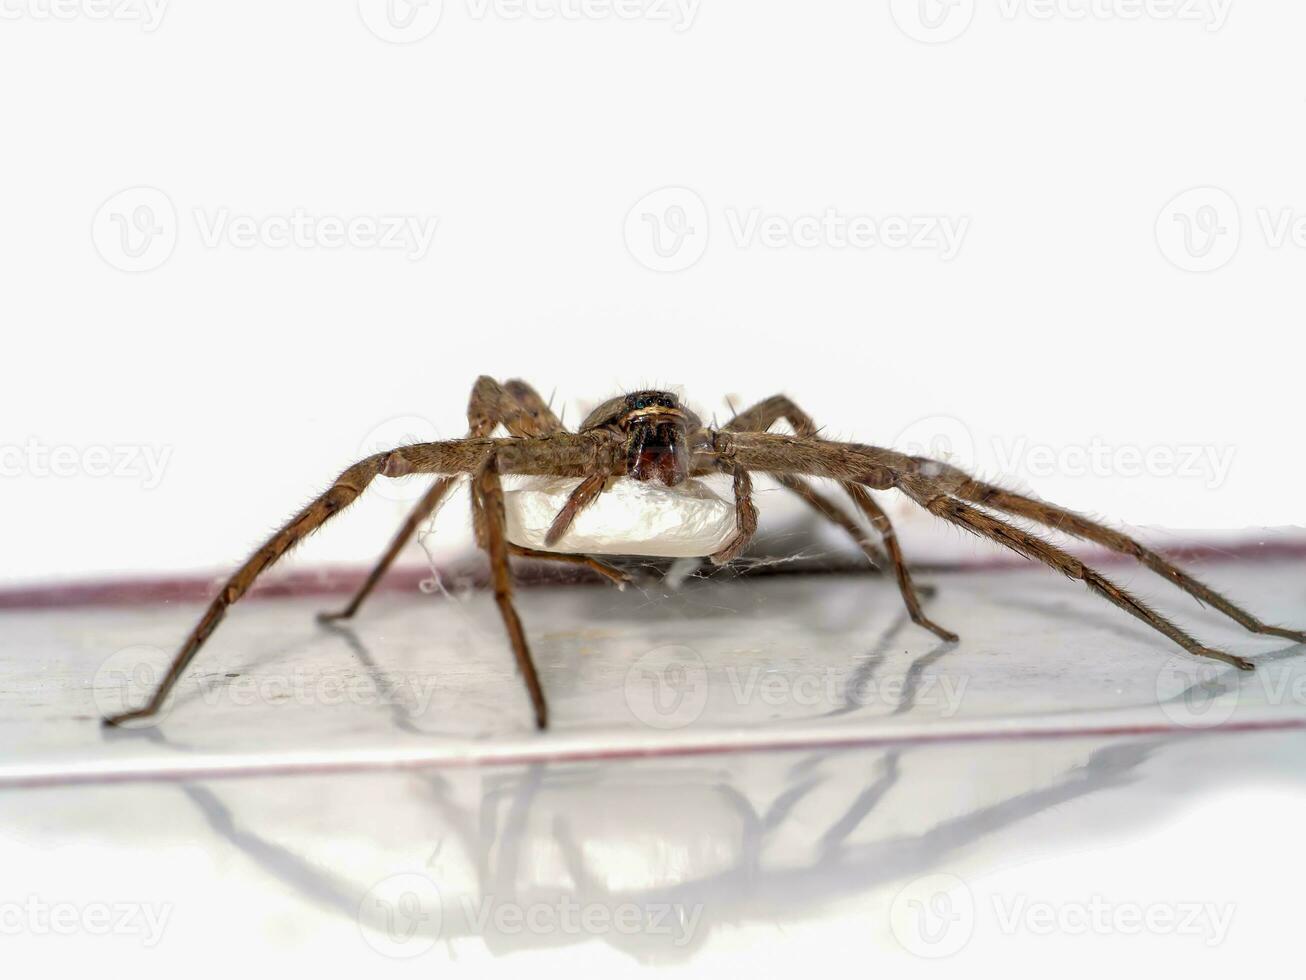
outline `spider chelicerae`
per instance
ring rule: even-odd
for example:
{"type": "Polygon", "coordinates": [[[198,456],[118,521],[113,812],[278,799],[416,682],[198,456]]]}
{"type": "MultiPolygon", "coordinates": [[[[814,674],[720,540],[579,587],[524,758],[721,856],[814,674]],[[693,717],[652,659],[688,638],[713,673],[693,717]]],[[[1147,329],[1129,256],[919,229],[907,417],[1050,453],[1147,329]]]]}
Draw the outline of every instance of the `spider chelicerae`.
{"type": "Polygon", "coordinates": [[[1306,633],[1266,624],[1131,537],[1059,507],[979,481],[947,463],[866,445],[822,439],[813,420],[785,395],[771,397],[738,414],[721,428],[707,427],[669,391],[644,390],[614,397],[595,408],[575,432],[569,431],[532,387],[519,379],[501,383],[484,376],[476,381],[468,406],[468,438],[411,445],[372,455],[347,468],[332,485],[281,528],[230,577],[186,640],[153,695],[142,707],[104,720],[110,726],[157,714],[175,684],[228,610],[263,573],[298,542],[360,496],[374,478],[427,474],[440,476],[420,500],[351,602],[342,611],[320,615],[325,621],[352,618],[408,540],[461,478],[469,478],[476,541],[489,554],[494,594],[540,730],[548,727],[546,701],[513,600],[509,558],[516,556],[582,565],[623,586],[627,574],[589,554],[568,553],[564,542],[577,517],[622,479],[671,489],[710,474],[728,473],[733,485],[733,528],[709,558],[720,566],[739,556],[758,527],[750,472],[766,472],[827,519],[845,529],[874,564],[892,567],[911,620],[949,642],[959,637],[926,617],[889,518],[869,491],[896,489],[937,517],[1063,572],[1194,654],[1253,670],[1250,660],[1207,647],[1092,568],[1050,542],[995,515],[995,511],[1014,515],[1130,556],[1251,631],[1306,643],[1306,633]],[[544,534],[541,548],[510,540],[502,475],[567,478],[577,481],[544,534]],[[840,504],[811,486],[809,476],[835,481],[878,534],[878,545],[840,504]],[[790,425],[793,435],[769,432],[781,419],[790,425]],[[493,437],[500,425],[509,435],[493,437]]]}

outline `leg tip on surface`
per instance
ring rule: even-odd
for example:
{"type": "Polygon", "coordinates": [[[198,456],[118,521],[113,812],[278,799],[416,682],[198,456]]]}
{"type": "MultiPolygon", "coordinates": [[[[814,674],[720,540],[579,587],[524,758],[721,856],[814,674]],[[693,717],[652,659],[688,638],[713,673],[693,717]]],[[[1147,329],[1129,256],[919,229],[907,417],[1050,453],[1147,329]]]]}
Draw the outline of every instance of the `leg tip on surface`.
{"type": "Polygon", "coordinates": [[[941,640],[951,643],[959,642],[960,638],[958,634],[940,626],[925,618],[912,619],[918,625],[928,630],[941,640]]]}
{"type": "Polygon", "coordinates": [[[107,728],[118,729],[123,728],[124,724],[143,718],[148,717],[152,713],[142,710],[138,710],[111,716],[105,716],[101,718],[101,728],[107,728]]]}

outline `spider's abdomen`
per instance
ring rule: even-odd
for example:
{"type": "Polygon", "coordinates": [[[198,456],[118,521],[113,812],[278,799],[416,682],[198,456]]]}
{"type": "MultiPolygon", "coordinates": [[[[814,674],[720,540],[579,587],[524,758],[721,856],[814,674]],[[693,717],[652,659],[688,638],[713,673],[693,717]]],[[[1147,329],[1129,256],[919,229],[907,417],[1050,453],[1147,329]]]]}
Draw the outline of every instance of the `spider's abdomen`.
{"type": "Polygon", "coordinates": [[[504,492],[508,540],[519,546],[560,553],[581,554],[634,555],[656,557],[702,557],[722,549],[735,531],[735,507],[698,480],[685,480],[674,487],[619,477],[592,503],[580,512],[566,534],[553,546],[545,545],[545,534],[579,480],[567,478],[525,477],[504,492]]]}

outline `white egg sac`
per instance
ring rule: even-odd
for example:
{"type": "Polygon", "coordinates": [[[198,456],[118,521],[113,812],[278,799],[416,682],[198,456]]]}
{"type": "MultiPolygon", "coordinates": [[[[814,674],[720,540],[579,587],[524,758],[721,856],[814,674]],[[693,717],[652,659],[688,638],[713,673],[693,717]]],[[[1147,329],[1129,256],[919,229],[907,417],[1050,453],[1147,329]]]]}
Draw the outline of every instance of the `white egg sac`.
{"type": "Polygon", "coordinates": [[[514,487],[504,489],[507,535],[512,543],[532,549],[575,554],[613,554],[664,557],[704,557],[722,548],[736,530],[734,504],[718,496],[703,482],[691,479],[674,488],[617,477],[594,502],[580,512],[568,532],[555,544],[547,547],[544,540],[548,529],[580,480],[572,478],[520,477],[514,487]]]}

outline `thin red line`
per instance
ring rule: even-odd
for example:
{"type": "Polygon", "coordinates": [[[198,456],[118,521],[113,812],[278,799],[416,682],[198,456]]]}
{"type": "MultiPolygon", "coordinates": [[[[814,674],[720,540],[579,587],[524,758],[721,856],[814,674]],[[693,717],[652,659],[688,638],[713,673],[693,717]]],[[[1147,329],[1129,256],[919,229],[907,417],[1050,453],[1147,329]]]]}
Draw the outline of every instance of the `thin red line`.
{"type": "MultiPolygon", "coordinates": [[[[158,602],[200,602],[216,593],[221,576],[179,575],[162,577],[56,583],[0,589],[0,610],[129,605],[158,602]]],[[[247,598],[284,598],[351,594],[361,585],[369,569],[362,567],[326,567],[315,570],[290,571],[258,584],[247,598]]],[[[1157,550],[1177,562],[1255,561],[1306,558],[1306,540],[1222,545],[1188,544],[1157,550]]],[[[996,570],[1030,567],[1023,559],[996,555],[992,558],[969,560],[946,565],[922,564],[916,567],[930,572],[996,570]]],[[[378,591],[412,593],[433,574],[429,568],[414,566],[393,568],[378,586],[378,591]]],[[[568,582],[578,584],[600,581],[596,576],[562,574],[554,570],[546,574],[524,574],[523,584],[568,582]]],[[[445,580],[455,578],[483,586],[486,578],[478,563],[440,571],[445,580]]],[[[1110,552],[1091,552],[1095,564],[1125,564],[1133,560],[1110,552]]],[[[800,565],[780,570],[794,574],[810,573],[812,568],[800,565]]],[[[857,566],[851,565],[828,569],[834,571],[855,571],[857,566]]]]}

